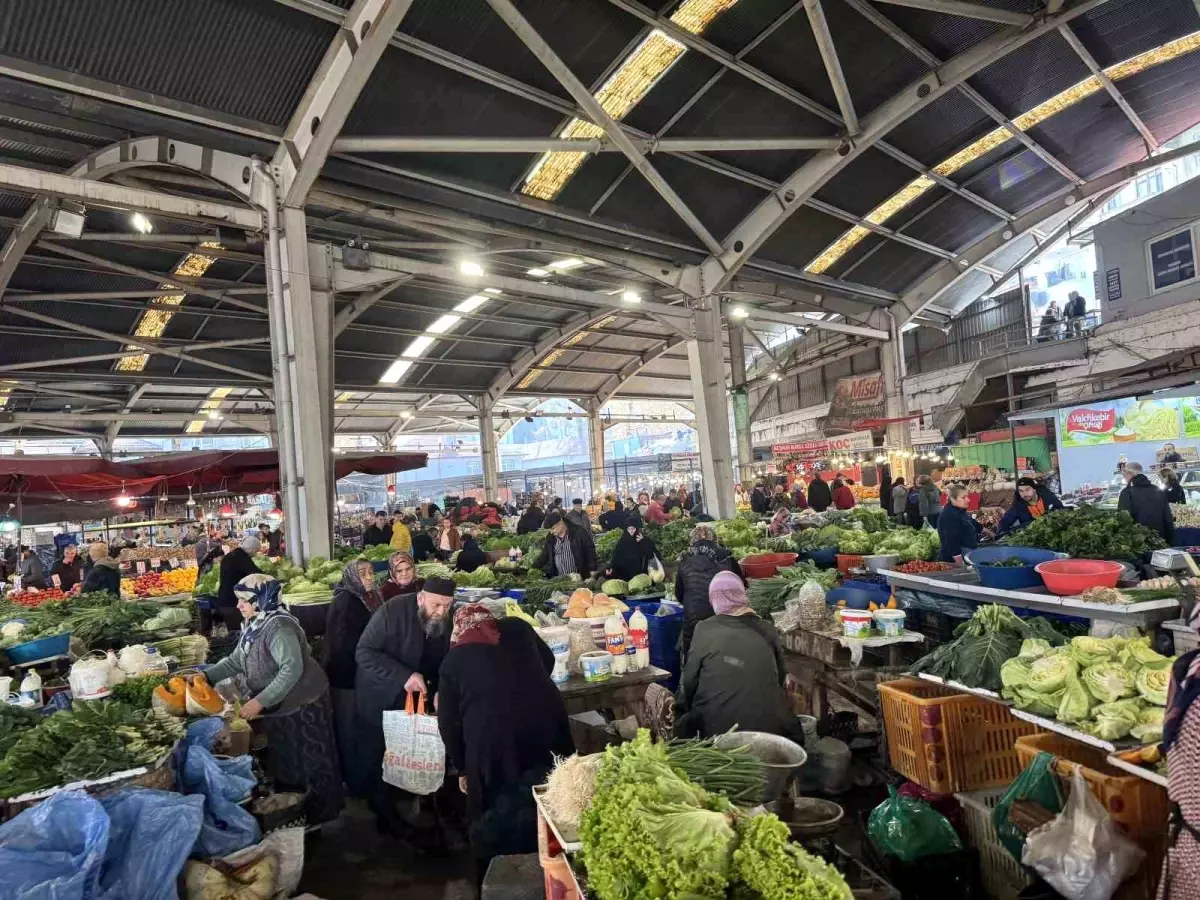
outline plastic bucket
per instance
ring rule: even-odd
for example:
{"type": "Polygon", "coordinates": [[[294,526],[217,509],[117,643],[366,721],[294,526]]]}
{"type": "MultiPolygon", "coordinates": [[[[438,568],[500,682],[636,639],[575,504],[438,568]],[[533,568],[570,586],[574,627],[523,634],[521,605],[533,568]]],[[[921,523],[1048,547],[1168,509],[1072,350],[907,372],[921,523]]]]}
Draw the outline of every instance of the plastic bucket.
{"type": "Polygon", "coordinates": [[[885,636],[892,637],[898,636],[903,632],[906,615],[905,611],[896,609],[879,609],[872,612],[877,629],[885,636]]]}
{"type": "Polygon", "coordinates": [[[849,747],[842,741],[829,737],[818,740],[816,747],[816,755],[819,761],[820,783],[823,791],[830,793],[840,793],[848,789],[851,754],[849,747]]]}
{"type": "Polygon", "coordinates": [[[844,635],[853,638],[864,638],[870,636],[873,619],[873,615],[870,611],[850,609],[841,610],[841,619],[844,635]]]}
{"type": "Polygon", "coordinates": [[[592,651],[580,655],[579,660],[581,671],[585,680],[589,682],[595,682],[607,680],[611,674],[611,663],[612,655],[605,649],[604,651],[592,651]]]}

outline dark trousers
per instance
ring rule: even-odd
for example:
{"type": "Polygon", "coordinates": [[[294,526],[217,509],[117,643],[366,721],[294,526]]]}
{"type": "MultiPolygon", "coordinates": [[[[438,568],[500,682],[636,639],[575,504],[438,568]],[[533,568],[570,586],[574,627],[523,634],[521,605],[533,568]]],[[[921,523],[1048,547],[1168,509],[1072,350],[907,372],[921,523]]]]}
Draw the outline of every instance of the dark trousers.
{"type": "Polygon", "coordinates": [[[925,519],[932,528],[936,529],[940,513],[935,513],[933,514],[929,514],[924,517],[925,519]]]}

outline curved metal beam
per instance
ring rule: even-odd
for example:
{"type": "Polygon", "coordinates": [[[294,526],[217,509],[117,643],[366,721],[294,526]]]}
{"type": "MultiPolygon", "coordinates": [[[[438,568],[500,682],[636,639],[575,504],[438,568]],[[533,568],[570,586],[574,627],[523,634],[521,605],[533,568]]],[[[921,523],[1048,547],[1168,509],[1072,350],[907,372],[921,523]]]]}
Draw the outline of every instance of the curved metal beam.
{"type": "MultiPolygon", "coordinates": [[[[187,170],[214,180],[249,202],[252,178],[249,158],[163,137],[145,137],[121,141],[100,149],[63,173],[70,177],[91,180],[102,180],[114,174],[130,169],[148,166],[167,166],[187,170]]],[[[0,249],[0,297],[4,293],[20,261],[49,222],[58,204],[54,198],[44,197],[33,202],[0,249]]]]}
{"type": "Polygon", "coordinates": [[[606,310],[598,314],[590,312],[576,315],[551,330],[532,347],[525,350],[495,376],[486,389],[484,395],[489,403],[493,404],[502,398],[506,392],[532,369],[536,363],[563,341],[613,315],[612,311],[606,310]]]}
{"type": "MultiPolygon", "coordinates": [[[[627,381],[640,374],[645,367],[679,345],[685,343],[685,338],[676,335],[668,338],[665,343],[646,351],[640,356],[627,363],[616,373],[609,377],[597,392],[597,404],[601,407],[611,399],[627,381]]],[[[654,377],[652,374],[645,377],[654,377]]]]}

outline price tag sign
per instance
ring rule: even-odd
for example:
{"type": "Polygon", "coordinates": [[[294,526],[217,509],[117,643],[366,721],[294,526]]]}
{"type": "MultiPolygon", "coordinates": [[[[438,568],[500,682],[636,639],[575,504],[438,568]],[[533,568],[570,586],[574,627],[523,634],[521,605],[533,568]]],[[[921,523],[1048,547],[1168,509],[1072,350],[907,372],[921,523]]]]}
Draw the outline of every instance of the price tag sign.
{"type": "Polygon", "coordinates": [[[144,561],[139,560],[135,563],[135,567],[136,571],[139,575],[145,574],[146,570],[146,565],[144,561]]]}
{"type": "Polygon", "coordinates": [[[150,567],[155,570],[161,566],[161,560],[157,558],[152,558],[150,561],[150,567]]]}
{"type": "Polygon", "coordinates": [[[179,567],[179,560],[173,557],[169,559],[169,564],[173,569],[179,567]]]}
{"type": "Polygon", "coordinates": [[[51,577],[52,582],[55,588],[61,589],[62,585],[60,576],[57,574],[52,574],[51,577]]]}

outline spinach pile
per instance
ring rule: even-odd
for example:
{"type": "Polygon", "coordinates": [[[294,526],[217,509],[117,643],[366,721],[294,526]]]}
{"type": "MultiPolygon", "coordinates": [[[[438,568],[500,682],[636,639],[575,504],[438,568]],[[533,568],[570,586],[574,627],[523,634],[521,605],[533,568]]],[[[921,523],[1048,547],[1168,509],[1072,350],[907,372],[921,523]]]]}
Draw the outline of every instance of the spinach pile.
{"type": "Polygon", "coordinates": [[[1104,510],[1087,505],[1072,509],[1053,510],[1017,532],[1005,538],[1003,542],[1010,545],[1032,547],[1066,553],[1075,558],[1120,560],[1141,558],[1146,553],[1167,546],[1162,538],[1152,530],[1136,523],[1127,512],[1104,510]]]}
{"type": "Polygon", "coordinates": [[[1020,619],[1007,607],[993,604],[979,607],[971,618],[956,629],[954,640],[937,648],[915,663],[911,671],[915,674],[924,672],[974,688],[980,688],[998,692],[1004,687],[1001,670],[1005,662],[1019,654],[1023,642],[1029,638],[1040,638],[1052,646],[1062,645],[1068,639],[1043,617],[1020,619]]]}
{"type": "Polygon", "coordinates": [[[643,531],[654,541],[660,559],[664,562],[672,562],[677,561],[680,555],[690,544],[690,539],[695,523],[681,520],[662,525],[647,525],[643,531]]]}

